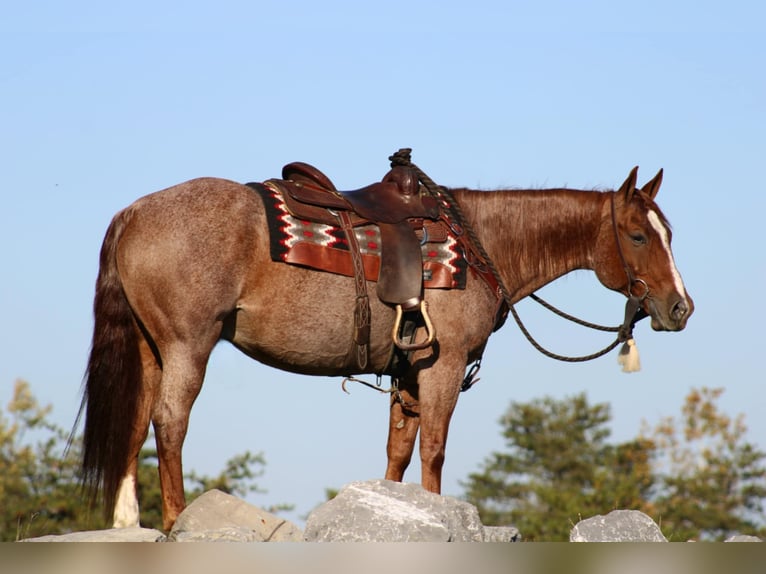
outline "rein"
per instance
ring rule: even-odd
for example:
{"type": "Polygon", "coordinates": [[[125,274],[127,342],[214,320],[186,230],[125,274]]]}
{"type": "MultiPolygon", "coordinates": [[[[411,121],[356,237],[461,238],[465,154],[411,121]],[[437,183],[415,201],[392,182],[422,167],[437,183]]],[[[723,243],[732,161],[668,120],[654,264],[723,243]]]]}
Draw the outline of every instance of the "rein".
{"type": "Polygon", "coordinates": [[[614,332],[618,334],[615,340],[606,347],[599,351],[588,355],[572,357],[556,354],[542,347],[532,336],[524,325],[514,307],[509,305],[510,310],[518,326],[529,342],[540,352],[550,358],[566,362],[583,362],[599,358],[614,349],[618,344],[623,343],[619,360],[627,372],[638,370],[637,365],[629,365],[627,357],[632,353],[636,352],[632,331],[636,323],[647,316],[641,305],[649,294],[649,289],[645,281],[636,278],[627,264],[623,251],[617,227],[614,193],[610,197],[610,206],[612,226],[619,256],[628,281],[628,299],[626,303],[624,322],[618,327],[609,327],[588,322],[563,312],[533,293],[529,297],[550,311],[567,320],[592,329],[607,332],[614,332]],[[633,294],[633,286],[637,284],[643,285],[643,292],[639,297],[633,294]]]}
{"type": "MultiPolygon", "coordinates": [[[[628,299],[626,303],[624,321],[619,327],[606,327],[579,319],[559,310],[533,293],[530,298],[561,317],[580,325],[596,330],[617,333],[616,339],[606,347],[599,351],[585,356],[565,356],[554,353],[541,346],[526,329],[498,272],[473,229],[467,221],[460,206],[447,188],[438,185],[410,160],[411,148],[402,148],[389,158],[393,165],[404,165],[414,170],[422,184],[431,195],[438,199],[447,213],[447,222],[457,235],[468,234],[468,248],[474,252],[483,270],[489,270],[503,301],[513,316],[520,329],[532,346],[547,357],[566,362],[583,362],[599,358],[614,349],[618,344],[623,343],[619,359],[624,371],[629,372],[639,370],[637,352],[632,333],[635,324],[648,315],[642,309],[642,302],[649,296],[649,288],[643,280],[635,278],[625,259],[617,227],[614,193],[610,196],[612,225],[618,252],[628,281],[628,299]],[[644,286],[644,292],[639,296],[633,295],[633,287],[636,283],[644,286]]],[[[476,380],[464,381],[462,390],[467,390],[476,380]]]]}

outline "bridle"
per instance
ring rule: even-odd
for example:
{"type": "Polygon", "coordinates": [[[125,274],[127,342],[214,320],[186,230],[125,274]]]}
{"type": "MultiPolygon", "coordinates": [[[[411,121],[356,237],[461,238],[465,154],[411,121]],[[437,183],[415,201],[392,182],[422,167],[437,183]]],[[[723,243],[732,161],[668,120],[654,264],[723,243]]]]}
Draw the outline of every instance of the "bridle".
{"type": "MultiPolygon", "coordinates": [[[[613,231],[617,249],[627,280],[627,299],[623,323],[617,327],[602,326],[579,319],[559,310],[533,293],[529,297],[563,318],[583,326],[597,330],[617,333],[616,339],[605,348],[589,355],[572,357],[556,354],[542,347],[532,336],[524,325],[514,307],[511,297],[498,272],[473,229],[464,216],[461,208],[448,189],[438,185],[410,160],[410,149],[404,148],[389,157],[393,164],[406,165],[414,170],[424,188],[439,201],[446,212],[446,217],[454,231],[459,230],[466,239],[464,246],[473,253],[471,258],[480,264],[480,274],[490,278],[505,305],[511,313],[520,329],[532,346],[550,358],[567,362],[584,362],[603,356],[615,348],[618,344],[623,343],[625,353],[628,344],[633,338],[632,333],[635,323],[649,315],[643,310],[642,303],[649,297],[650,289],[645,281],[636,277],[628,265],[619,236],[616,214],[615,199],[616,192],[612,192],[610,198],[610,208],[613,231]],[[643,286],[643,293],[634,296],[633,289],[635,285],[643,286]]],[[[469,371],[469,375],[464,382],[462,390],[468,389],[475,380],[475,372],[478,371],[479,359],[469,371]]],[[[506,313],[499,310],[497,323],[495,329],[502,325],[506,313]]]]}
{"type": "Polygon", "coordinates": [[[616,215],[615,199],[616,191],[610,194],[610,207],[612,226],[618,254],[628,281],[627,286],[627,297],[625,319],[619,330],[620,335],[618,341],[624,342],[632,337],[632,329],[636,322],[648,316],[643,307],[644,300],[648,298],[650,293],[650,288],[644,280],[636,277],[630,267],[627,263],[619,234],[616,215]],[[643,293],[639,296],[633,294],[633,287],[640,284],[643,288],[643,293]]]}
{"type": "Polygon", "coordinates": [[[613,350],[618,344],[623,343],[624,347],[620,354],[627,354],[629,344],[633,338],[633,328],[637,322],[648,316],[643,307],[643,302],[649,297],[650,289],[644,280],[636,277],[630,268],[625,257],[619,234],[616,215],[615,198],[616,192],[612,192],[610,196],[610,210],[612,227],[618,254],[627,279],[627,298],[623,323],[619,326],[615,327],[604,326],[582,320],[563,312],[533,293],[528,296],[547,309],[572,322],[595,330],[618,333],[616,339],[606,347],[592,354],[581,356],[567,356],[554,353],[543,347],[535,340],[526,328],[514,307],[506,297],[506,303],[518,326],[532,346],[547,357],[566,362],[584,362],[598,358],[613,350]],[[639,296],[633,293],[635,284],[643,287],[643,291],[639,296]]]}
{"type": "MultiPolygon", "coordinates": [[[[617,333],[616,339],[605,348],[589,355],[579,356],[565,356],[554,353],[541,346],[526,329],[497,270],[472,227],[465,217],[459,204],[448,189],[438,185],[410,159],[411,149],[402,148],[389,157],[392,165],[404,165],[413,169],[425,190],[439,201],[444,211],[442,217],[461,242],[471,263],[500,296],[494,330],[499,329],[504,322],[506,314],[503,305],[510,311],[520,329],[532,346],[547,357],[566,362],[584,362],[598,358],[613,350],[618,344],[624,343],[620,355],[627,355],[633,342],[633,328],[637,322],[648,316],[643,307],[643,302],[649,297],[650,289],[645,281],[636,277],[627,263],[619,234],[616,215],[615,196],[617,191],[610,194],[610,210],[612,227],[617,249],[627,280],[627,299],[623,323],[616,327],[605,326],[585,321],[563,312],[533,293],[529,297],[557,315],[574,323],[596,330],[617,333]],[[634,285],[643,285],[643,294],[633,295],[634,285]]],[[[404,403],[398,388],[398,380],[392,377],[393,383],[391,389],[381,389],[379,374],[376,386],[354,377],[344,377],[342,388],[346,393],[345,382],[350,381],[359,382],[380,392],[391,394],[400,402],[404,403]]],[[[461,392],[468,390],[479,380],[478,374],[482,360],[480,356],[469,368],[460,387],[461,392]]]]}

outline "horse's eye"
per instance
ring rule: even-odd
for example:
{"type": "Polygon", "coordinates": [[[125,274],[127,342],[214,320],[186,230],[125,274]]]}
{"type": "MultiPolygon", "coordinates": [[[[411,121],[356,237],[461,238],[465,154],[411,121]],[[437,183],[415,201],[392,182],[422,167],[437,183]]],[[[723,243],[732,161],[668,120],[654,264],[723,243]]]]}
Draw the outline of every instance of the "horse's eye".
{"type": "Polygon", "coordinates": [[[631,233],[630,237],[633,243],[638,246],[644,245],[648,242],[646,236],[641,233],[631,233]]]}

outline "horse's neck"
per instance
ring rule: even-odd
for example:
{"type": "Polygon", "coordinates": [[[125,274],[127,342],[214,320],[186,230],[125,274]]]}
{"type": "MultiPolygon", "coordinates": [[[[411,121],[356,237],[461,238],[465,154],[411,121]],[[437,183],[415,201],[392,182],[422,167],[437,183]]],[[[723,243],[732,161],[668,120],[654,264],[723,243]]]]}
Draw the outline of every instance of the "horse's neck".
{"type": "Polygon", "coordinates": [[[576,269],[592,269],[595,246],[604,216],[607,194],[599,192],[553,189],[549,190],[528,190],[494,191],[454,190],[455,196],[489,256],[502,277],[507,289],[514,300],[519,300],[560,276],[576,269]]]}

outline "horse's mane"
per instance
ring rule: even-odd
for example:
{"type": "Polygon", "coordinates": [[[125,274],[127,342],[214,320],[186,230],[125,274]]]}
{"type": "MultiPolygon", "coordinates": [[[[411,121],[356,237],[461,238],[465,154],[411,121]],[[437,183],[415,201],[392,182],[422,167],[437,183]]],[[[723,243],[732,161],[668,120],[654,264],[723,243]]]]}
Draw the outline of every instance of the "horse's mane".
{"type": "Polygon", "coordinates": [[[453,189],[453,193],[462,206],[470,223],[481,228],[477,230],[488,253],[508,255],[510,259],[509,273],[527,276],[549,276],[563,268],[578,268],[581,262],[587,260],[602,218],[602,207],[607,194],[600,191],[578,190],[561,188],[547,189],[508,189],[489,191],[464,189],[453,189]]]}

